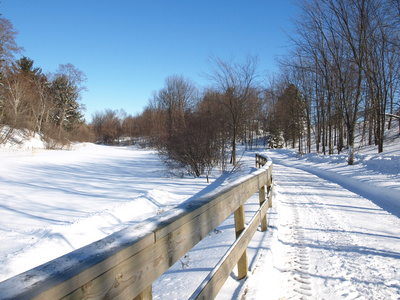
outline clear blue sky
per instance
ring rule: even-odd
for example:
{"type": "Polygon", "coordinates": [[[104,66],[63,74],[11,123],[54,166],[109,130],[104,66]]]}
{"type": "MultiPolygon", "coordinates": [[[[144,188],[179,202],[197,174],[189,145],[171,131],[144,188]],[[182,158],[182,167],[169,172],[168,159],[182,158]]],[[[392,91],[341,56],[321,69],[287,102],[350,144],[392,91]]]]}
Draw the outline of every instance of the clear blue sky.
{"type": "Polygon", "coordinates": [[[86,106],[85,118],[90,122],[93,113],[107,108],[114,109],[122,108],[129,114],[141,113],[153,91],[163,88],[165,78],[174,74],[183,75],[190,78],[201,87],[206,86],[208,82],[204,75],[210,71],[208,59],[211,56],[241,61],[248,53],[259,55],[260,71],[276,72],[275,56],[285,52],[288,41],[283,30],[289,31],[291,26],[290,17],[295,17],[296,9],[292,0],[179,0],[28,0],[1,0],[0,9],[2,16],[10,20],[19,32],[17,39],[18,45],[25,48],[24,55],[34,60],[36,67],[41,67],[44,72],[54,72],[60,64],[71,63],[85,73],[88,79],[86,85],[90,91],[83,93],[82,103],[86,106]]]}

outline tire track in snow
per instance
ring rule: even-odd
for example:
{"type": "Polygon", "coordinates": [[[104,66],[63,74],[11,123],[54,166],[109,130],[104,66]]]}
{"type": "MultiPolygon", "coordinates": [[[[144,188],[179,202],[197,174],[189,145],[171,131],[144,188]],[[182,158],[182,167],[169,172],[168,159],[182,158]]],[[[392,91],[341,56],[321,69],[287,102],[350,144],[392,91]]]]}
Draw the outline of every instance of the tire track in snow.
{"type": "Polygon", "coordinates": [[[355,299],[359,298],[390,299],[399,299],[400,291],[400,282],[397,269],[400,268],[400,223],[399,219],[376,206],[372,202],[357,195],[327,180],[303,170],[276,164],[274,169],[277,186],[279,204],[280,226],[278,236],[283,246],[286,267],[281,270],[290,274],[287,278],[287,299],[310,298],[315,299],[355,299]],[[301,282],[304,278],[306,290],[299,288],[295,281],[301,282]]]}
{"type": "Polygon", "coordinates": [[[279,246],[272,251],[280,251],[281,259],[277,260],[275,267],[283,273],[284,273],[282,287],[286,292],[285,299],[307,299],[312,296],[312,292],[309,271],[310,262],[309,259],[308,250],[305,244],[305,235],[304,231],[300,225],[300,217],[298,209],[296,205],[292,205],[291,200],[284,196],[285,192],[285,188],[279,188],[279,183],[276,183],[277,189],[283,191],[280,198],[279,208],[278,209],[279,213],[278,236],[279,246]]]}

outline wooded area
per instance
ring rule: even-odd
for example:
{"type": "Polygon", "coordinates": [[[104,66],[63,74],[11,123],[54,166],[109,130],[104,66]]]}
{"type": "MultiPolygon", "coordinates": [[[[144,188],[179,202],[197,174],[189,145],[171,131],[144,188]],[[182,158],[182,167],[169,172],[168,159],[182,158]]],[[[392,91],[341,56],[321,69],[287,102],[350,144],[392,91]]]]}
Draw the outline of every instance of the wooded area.
{"type": "Polygon", "coordinates": [[[386,121],[392,127],[392,117],[387,118],[385,113],[399,113],[398,89],[399,85],[399,48],[400,2],[391,0],[322,0],[301,0],[299,4],[299,15],[294,22],[295,32],[292,37],[293,48],[289,56],[281,60],[282,70],[288,81],[296,86],[301,93],[300,103],[303,113],[299,116],[294,115],[295,119],[303,123],[296,136],[307,134],[307,152],[310,152],[310,137],[313,130],[317,143],[317,152],[328,153],[340,152],[345,148],[350,149],[349,164],[353,164],[354,158],[356,124],[362,122],[362,139],[367,139],[369,145],[378,145],[378,151],[382,153],[386,121]]]}
{"type": "Polygon", "coordinates": [[[140,114],[133,116],[122,110],[107,109],[94,113],[91,124],[86,125],[82,118],[83,105],[79,102],[86,78],[80,70],[71,65],[63,65],[53,74],[43,74],[39,68],[33,66],[33,60],[25,57],[15,61],[13,57],[21,49],[15,42],[16,31],[7,19],[1,18],[0,30],[5,38],[1,42],[1,103],[0,110],[1,142],[5,141],[12,129],[21,127],[40,134],[49,141],[89,140],[107,144],[138,144],[144,147],[154,147],[162,154],[171,168],[184,168],[193,176],[208,175],[217,165],[223,171],[237,167],[240,160],[236,152],[237,142],[245,145],[246,149],[252,149],[254,145],[297,148],[300,154],[312,152],[311,145],[314,139],[317,153],[327,154],[340,153],[346,149],[349,153],[349,164],[354,164],[354,152],[358,143],[377,145],[379,153],[383,151],[385,130],[392,127],[395,120],[392,115],[400,115],[399,89],[400,17],[400,2],[393,0],[299,0],[298,16],[293,20],[294,30],[290,33],[289,53],[278,58],[279,73],[267,76],[259,70],[259,61],[257,55],[248,55],[242,60],[227,60],[217,57],[210,58],[208,77],[210,84],[207,88],[199,88],[192,80],[181,75],[172,75],[166,78],[164,87],[154,93],[140,114]],[[356,124],[361,125],[361,140],[355,140],[356,124]]]}
{"type": "Polygon", "coordinates": [[[24,48],[17,45],[16,40],[17,31],[8,19],[0,16],[0,144],[5,142],[11,137],[14,129],[22,129],[28,137],[39,133],[45,142],[46,147],[51,148],[63,147],[73,141],[85,141],[90,139],[90,132],[84,121],[82,112],[85,107],[80,103],[82,92],[85,88],[84,84],[86,77],[83,72],[71,64],[60,64],[58,69],[54,73],[44,74],[41,68],[34,65],[34,60],[23,56],[16,60],[15,55],[20,54],[24,48]]]}
{"type": "Polygon", "coordinates": [[[268,147],[297,147],[300,154],[311,152],[311,140],[316,139],[316,153],[328,154],[339,153],[349,150],[349,164],[354,164],[355,138],[356,124],[362,124],[362,136],[358,143],[378,146],[378,151],[382,153],[384,146],[384,133],[386,128],[390,129],[394,121],[392,116],[400,113],[399,98],[399,53],[400,5],[398,1],[358,0],[351,1],[341,0],[304,0],[298,2],[299,14],[294,22],[295,30],[290,36],[292,46],[289,54],[279,59],[280,73],[266,77],[259,74],[257,56],[249,56],[242,62],[225,61],[219,58],[211,58],[209,79],[213,87],[199,93],[195,91],[194,84],[180,76],[172,76],[166,79],[165,87],[155,94],[141,115],[129,118],[133,135],[136,139],[145,137],[146,144],[157,148],[173,161],[185,166],[195,175],[208,172],[215,166],[220,164],[225,171],[229,159],[234,166],[237,161],[235,143],[240,142],[251,148],[254,143],[262,143],[265,147],[268,135],[268,147]]]}

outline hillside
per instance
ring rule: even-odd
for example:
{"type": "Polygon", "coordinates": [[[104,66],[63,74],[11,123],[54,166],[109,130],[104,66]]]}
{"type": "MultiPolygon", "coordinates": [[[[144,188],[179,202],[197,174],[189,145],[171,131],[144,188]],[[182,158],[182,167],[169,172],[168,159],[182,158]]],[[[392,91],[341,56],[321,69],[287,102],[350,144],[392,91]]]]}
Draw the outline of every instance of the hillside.
{"type": "MultiPolygon", "coordinates": [[[[234,271],[218,297],[222,299],[240,298],[261,299],[268,295],[273,299],[309,297],[313,299],[362,298],[397,299],[400,294],[400,283],[398,272],[400,265],[400,140],[396,128],[388,132],[385,152],[380,154],[372,147],[359,148],[354,166],[347,166],[345,154],[327,157],[313,154],[300,157],[292,150],[279,149],[263,152],[273,158],[275,184],[273,209],[269,213],[269,229],[266,233],[257,232],[249,247],[250,274],[247,279],[237,283],[234,271]]],[[[31,140],[29,146],[1,148],[0,155],[2,169],[0,185],[0,264],[0,281],[73,250],[132,224],[168,209],[206,189],[210,189],[227,184],[239,176],[254,171],[254,152],[246,152],[242,159],[243,165],[238,172],[221,176],[216,171],[209,186],[204,178],[178,177],[168,173],[155,152],[127,147],[118,148],[89,144],[77,144],[73,150],[53,151],[39,149],[40,141],[31,140]]],[[[186,299],[207,274],[234,237],[233,220],[231,216],[167,272],[153,284],[154,299],[186,299]]],[[[249,214],[256,209],[258,198],[255,194],[245,209],[249,214]]]]}

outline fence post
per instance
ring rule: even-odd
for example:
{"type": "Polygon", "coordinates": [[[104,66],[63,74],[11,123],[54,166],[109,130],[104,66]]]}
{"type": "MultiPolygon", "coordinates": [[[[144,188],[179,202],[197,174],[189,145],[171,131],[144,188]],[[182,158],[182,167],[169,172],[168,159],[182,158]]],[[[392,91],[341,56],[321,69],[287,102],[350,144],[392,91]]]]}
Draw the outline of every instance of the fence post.
{"type": "MultiPolygon", "coordinates": [[[[260,207],[262,206],[266,199],[265,185],[264,185],[260,188],[259,193],[259,197],[260,207]]],[[[261,230],[262,232],[266,231],[268,226],[267,219],[267,215],[265,215],[261,220],[261,230]]]]}
{"type": "MultiPolygon", "coordinates": [[[[238,237],[245,228],[245,213],[244,204],[243,204],[234,212],[235,228],[236,234],[236,238],[239,238],[238,237]]],[[[238,267],[238,278],[239,280],[243,278],[247,275],[248,268],[247,249],[247,247],[238,261],[237,265],[238,267]]]]}
{"type": "Polygon", "coordinates": [[[272,174],[270,178],[268,178],[267,183],[267,193],[268,197],[269,207],[272,207],[272,193],[271,189],[272,183],[272,174]]]}

